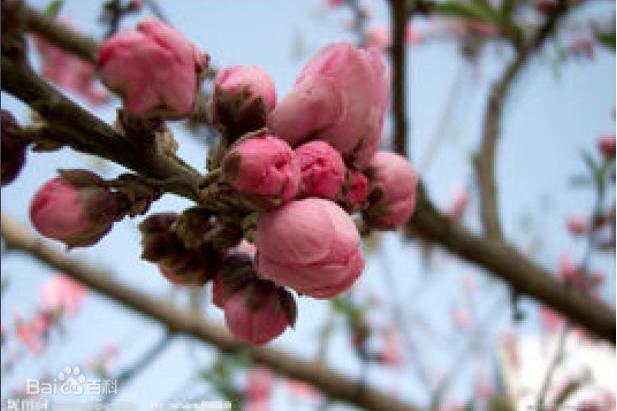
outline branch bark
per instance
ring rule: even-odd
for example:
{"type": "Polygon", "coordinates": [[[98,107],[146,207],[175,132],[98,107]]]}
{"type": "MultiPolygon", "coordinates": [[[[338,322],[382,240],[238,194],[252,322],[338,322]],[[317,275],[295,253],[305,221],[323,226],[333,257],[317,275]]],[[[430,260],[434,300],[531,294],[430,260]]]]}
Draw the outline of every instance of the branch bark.
{"type": "Polygon", "coordinates": [[[498,211],[497,187],[495,181],[495,157],[497,142],[501,128],[503,105],[508,93],[515,80],[525,66],[530,56],[541,47],[556,26],[558,20],[568,12],[569,8],[564,0],[560,0],[556,8],[544,25],[540,27],[527,46],[520,47],[515,58],[505,70],[500,79],[492,86],[484,119],[482,141],[481,146],[475,158],[476,167],[478,176],[481,194],[480,198],[481,214],[485,235],[489,238],[496,240],[503,240],[503,234],[498,211]]]}
{"type": "Polygon", "coordinates": [[[2,88],[28,105],[47,121],[46,131],[48,137],[67,145],[78,151],[98,156],[117,163],[145,176],[169,181],[170,191],[193,200],[199,200],[199,188],[204,178],[196,171],[177,157],[159,150],[154,139],[134,138],[127,138],[99,119],[74,103],[43,80],[26,65],[8,58],[2,58],[1,65],[2,88]]]}
{"type": "Polygon", "coordinates": [[[27,30],[37,34],[59,47],[95,65],[98,45],[95,39],[78,33],[67,26],[58,23],[53,19],[37,10],[24,5],[24,12],[27,30]]]}
{"type": "Polygon", "coordinates": [[[159,322],[167,328],[170,333],[182,333],[214,346],[226,353],[248,353],[255,361],[268,367],[279,374],[306,382],[316,387],[329,397],[370,410],[415,411],[415,407],[395,398],[391,394],[382,392],[353,380],[316,362],[299,359],[281,350],[265,347],[255,347],[243,344],[234,339],[225,329],[197,313],[184,311],[169,303],[128,287],[114,279],[110,273],[103,272],[75,258],[71,257],[48,246],[40,239],[32,235],[23,227],[2,214],[1,221],[1,233],[9,247],[23,251],[27,253],[105,296],[143,315],[159,322]]]}
{"type": "Polygon", "coordinates": [[[440,244],[454,254],[483,267],[508,283],[519,293],[532,297],[558,311],[568,318],[590,331],[597,336],[615,344],[616,323],[615,310],[600,300],[571,286],[561,283],[548,271],[531,261],[511,246],[505,243],[476,236],[438,212],[428,199],[423,186],[420,184],[415,212],[407,227],[410,233],[416,233],[428,241],[440,244]]]}
{"type": "Polygon", "coordinates": [[[404,155],[408,154],[407,141],[407,121],[405,73],[406,65],[406,59],[405,36],[406,24],[409,13],[405,0],[390,0],[391,19],[393,28],[392,31],[393,45],[391,51],[391,57],[393,69],[393,107],[395,128],[394,135],[394,143],[395,151],[404,155]]]}

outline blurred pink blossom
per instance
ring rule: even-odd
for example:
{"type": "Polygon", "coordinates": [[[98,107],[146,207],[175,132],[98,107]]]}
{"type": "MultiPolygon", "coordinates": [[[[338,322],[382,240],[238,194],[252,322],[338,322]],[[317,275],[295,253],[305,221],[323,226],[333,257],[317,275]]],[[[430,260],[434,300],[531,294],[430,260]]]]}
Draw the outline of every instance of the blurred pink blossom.
{"type": "Polygon", "coordinates": [[[46,347],[46,341],[47,333],[52,323],[48,313],[41,312],[36,314],[36,315],[30,322],[26,323],[23,318],[22,314],[18,312],[15,315],[15,335],[24,345],[28,349],[37,356],[41,356],[46,347]]]}
{"type": "Polygon", "coordinates": [[[291,379],[287,379],[285,383],[287,390],[294,396],[298,398],[303,400],[312,401],[319,400],[321,397],[319,391],[309,384],[303,382],[298,380],[291,379]]]}
{"type": "Polygon", "coordinates": [[[390,366],[401,366],[403,358],[402,353],[402,339],[399,331],[393,327],[386,327],[383,332],[383,343],[380,351],[378,355],[378,359],[382,364],[390,366]]]}
{"type": "Polygon", "coordinates": [[[463,276],[462,281],[463,288],[465,292],[469,295],[471,295],[475,293],[477,289],[477,286],[475,278],[473,274],[474,273],[468,272],[463,276]]]}
{"type": "Polygon", "coordinates": [[[418,30],[417,30],[415,26],[410,23],[406,25],[405,40],[408,45],[414,44],[417,44],[421,42],[423,38],[422,33],[418,30]]]}
{"type": "Polygon", "coordinates": [[[261,367],[252,367],[247,370],[246,377],[246,393],[247,399],[252,400],[250,401],[268,400],[270,397],[274,388],[275,376],[269,369],[261,367]]]}
{"type": "Polygon", "coordinates": [[[517,348],[516,336],[512,330],[506,329],[500,333],[499,337],[500,343],[503,347],[506,354],[507,360],[514,369],[520,369],[520,359],[517,348]]]}
{"type": "Polygon", "coordinates": [[[41,307],[46,310],[54,311],[60,311],[64,314],[73,315],[79,311],[86,296],[88,290],[84,286],[78,283],[62,274],[56,274],[44,282],[41,292],[41,307]]]}
{"type": "Polygon", "coordinates": [[[388,27],[382,24],[370,26],[366,31],[366,47],[373,47],[381,51],[385,51],[391,46],[392,42],[391,33],[388,27]]]}
{"type": "Polygon", "coordinates": [[[540,307],[540,317],[542,325],[544,331],[548,333],[553,333],[559,330],[564,322],[563,318],[557,312],[552,309],[545,306],[540,307]]]}
{"type": "MultiPolygon", "coordinates": [[[[33,42],[41,58],[41,76],[61,87],[78,94],[86,98],[91,105],[99,105],[105,103],[110,100],[111,94],[100,85],[96,79],[96,69],[94,65],[51,44],[42,38],[37,36],[31,36],[33,42]]],[[[65,21],[64,25],[69,25],[65,21]]]]}
{"type": "Polygon", "coordinates": [[[471,320],[468,311],[464,308],[460,306],[455,306],[451,311],[451,319],[454,326],[460,331],[468,330],[471,324],[471,320]]]}
{"type": "Polygon", "coordinates": [[[446,207],[445,214],[452,220],[457,221],[461,219],[466,210],[468,206],[470,201],[469,194],[466,188],[460,184],[456,184],[453,189],[450,204],[446,207]]]}
{"type": "Polygon", "coordinates": [[[568,230],[571,235],[576,236],[580,236],[584,234],[589,228],[589,224],[587,220],[583,217],[579,215],[569,215],[566,220],[566,225],[568,230]]]}
{"type": "Polygon", "coordinates": [[[568,42],[566,47],[571,54],[576,57],[588,58],[590,59],[594,57],[594,41],[590,38],[580,38],[568,42]]]}

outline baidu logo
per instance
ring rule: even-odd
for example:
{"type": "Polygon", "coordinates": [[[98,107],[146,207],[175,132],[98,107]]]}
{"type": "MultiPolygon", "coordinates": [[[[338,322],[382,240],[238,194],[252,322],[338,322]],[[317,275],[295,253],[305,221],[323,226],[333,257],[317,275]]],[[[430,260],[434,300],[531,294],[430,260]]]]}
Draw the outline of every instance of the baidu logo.
{"type": "Polygon", "coordinates": [[[111,380],[87,379],[78,366],[72,367],[68,366],[58,373],[56,378],[50,382],[46,382],[35,379],[26,379],[26,394],[31,395],[48,395],[52,394],[69,395],[90,395],[113,394],[117,392],[117,380],[111,380]]]}

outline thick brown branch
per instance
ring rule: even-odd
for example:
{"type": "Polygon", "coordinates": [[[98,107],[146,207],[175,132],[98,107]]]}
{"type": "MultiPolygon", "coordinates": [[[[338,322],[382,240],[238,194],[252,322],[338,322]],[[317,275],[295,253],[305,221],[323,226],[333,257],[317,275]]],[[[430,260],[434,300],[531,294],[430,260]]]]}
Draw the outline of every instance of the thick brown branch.
{"type": "Polygon", "coordinates": [[[203,179],[199,173],[176,157],[158,150],[157,146],[152,140],[127,138],[99,119],[74,103],[44,81],[26,65],[4,57],[1,62],[2,88],[27,104],[47,121],[49,137],[82,152],[99,156],[122,165],[145,176],[173,182],[171,191],[194,200],[198,198],[198,188],[203,179]]]}
{"type": "Polygon", "coordinates": [[[406,91],[405,77],[406,63],[405,33],[408,14],[408,9],[404,0],[390,0],[393,45],[391,51],[391,57],[393,69],[393,107],[395,128],[394,137],[394,145],[395,151],[404,155],[408,154],[407,145],[406,91]]]}
{"type": "Polygon", "coordinates": [[[427,198],[423,187],[420,186],[416,209],[408,227],[423,238],[442,245],[455,254],[465,259],[476,263],[490,271],[510,284],[517,292],[532,297],[558,311],[571,320],[600,337],[615,344],[616,321],[615,310],[598,299],[560,282],[546,270],[531,261],[514,248],[504,243],[476,236],[439,213],[427,198]]]}
{"type": "Polygon", "coordinates": [[[358,383],[316,362],[299,359],[278,349],[248,346],[237,341],[223,328],[204,317],[193,312],[181,310],[172,304],[130,288],[114,279],[109,273],[98,270],[77,259],[73,258],[46,245],[38,238],[33,236],[21,226],[3,215],[1,225],[1,232],[9,247],[22,250],[107,297],[141,314],[158,321],[173,333],[182,333],[217,347],[224,352],[233,353],[246,352],[257,362],[269,367],[279,374],[312,384],[329,397],[372,410],[407,411],[415,411],[414,407],[399,400],[390,395],[358,383]]]}
{"type": "Polygon", "coordinates": [[[528,44],[519,49],[514,59],[491,88],[488,104],[485,112],[481,146],[476,156],[476,165],[481,193],[480,202],[482,219],[486,236],[496,240],[501,240],[503,235],[499,217],[497,191],[495,180],[495,157],[497,141],[499,137],[501,128],[503,104],[512,85],[531,55],[542,46],[546,39],[556,26],[558,19],[568,11],[565,0],[559,2],[557,8],[544,25],[540,27],[528,44]]]}

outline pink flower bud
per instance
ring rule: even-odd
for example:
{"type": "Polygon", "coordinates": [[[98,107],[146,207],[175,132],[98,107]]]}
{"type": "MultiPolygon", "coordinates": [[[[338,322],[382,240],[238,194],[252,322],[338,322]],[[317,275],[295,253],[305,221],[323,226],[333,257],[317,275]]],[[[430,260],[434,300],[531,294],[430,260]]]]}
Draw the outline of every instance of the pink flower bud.
{"type": "Polygon", "coordinates": [[[276,93],[274,83],[268,74],[261,68],[254,66],[234,66],[219,70],[214,80],[214,93],[212,102],[210,107],[212,122],[229,137],[238,137],[247,132],[257,130],[265,126],[267,115],[274,107],[276,103],[276,93]]]}
{"type": "Polygon", "coordinates": [[[27,144],[23,140],[19,138],[18,133],[21,128],[11,113],[5,110],[1,110],[1,132],[0,136],[1,146],[1,167],[0,184],[4,186],[12,182],[17,177],[25,162],[27,144]]]}
{"type": "Polygon", "coordinates": [[[588,223],[585,218],[579,215],[572,215],[567,217],[566,224],[567,228],[570,234],[574,236],[580,236],[586,233],[588,229],[588,223]]]}
{"type": "Polygon", "coordinates": [[[123,94],[125,110],[132,115],[145,117],[159,115],[175,118],[189,115],[193,107],[199,83],[199,76],[206,70],[209,56],[199,53],[197,49],[178,32],[160,21],[153,19],[148,19],[139,24],[136,30],[120,32],[104,42],[99,51],[98,61],[104,83],[111,89],[123,94]]]}
{"type": "Polygon", "coordinates": [[[450,205],[446,208],[445,213],[450,219],[454,221],[458,221],[462,217],[466,210],[469,204],[469,195],[465,187],[460,185],[454,187],[452,199],[450,205]]]}
{"type": "Polygon", "coordinates": [[[315,198],[309,198],[291,202],[278,209],[262,214],[257,224],[258,272],[259,276],[269,279],[282,286],[287,286],[302,294],[317,298],[331,298],[350,288],[364,269],[364,260],[361,249],[359,232],[348,214],[336,204],[327,200],[315,198]]]}
{"type": "Polygon", "coordinates": [[[607,134],[603,136],[598,140],[598,148],[603,155],[608,159],[611,159],[615,158],[616,144],[616,139],[615,134],[607,134]]]}
{"type": "Polygon", "coordinates": [[[225,180],[233,187],[242,193],[270,197],[285,202],[293,198],[297,193],[300,181],[300,171],[298,161],[293,151],[286,142],[270,135],[263,135],[242,139],[232,147],[222,160],[222,169],[225,180]]]}
{"type": "Polygon", "coordinates": [[[372,227],[382,229],[393,229],[407,222],[415,209],[416,193],[418,178],[409,161],[405,158],[397,154],[388,152],[377,152],[371,161],[370,166],[372,168],[374,189],[370,196],[371,205],[364,215],[365,222],[372,227]]]}
{"type": "Polygon", "coordinates": [[[269,399],[274,389],[275,377],[270,369],[259,367],[254,367],[247,370],[246,380],[247,378],[246,387],[246,397],[253,401],[269,399]]]}
{"type": "Polygon", "coordinates": [[[340,5],[344,3],[345,0],[327,0],[328,5],[331,7],[335,7],[340,5]]]}
{"type": "Polygon", "coordinates": [[[213,304],[222,309],[229,297],[256,279],[256,274],[254,268],[253,254],[244,253],[236,250],[231,250],[223,260],[222,269],[213,279],[213,304]]]}
{"type": "Polygon", "coordinates": [[[383,25],[374,25],[369,27],[366,31],[366,46],[375,48],[382,52],[386,50],[391,46],[392,42],[390,31],[388,27],[383,25]]]}
{"type": "Polygon", "coordinates": [[[131,0],[128,5],[127,8],[132,11],[138,11],[142,9],[144,4],[144,0],[131,0]]]}
{"type": "Polygon", "coordinates": [[[224,307],[225,321],[230,331],[238,340],[252,344],[264,344],[279,336],[289,326],[294,324],[296,307],[294,299],[286,290],[274,286],[271,282],[261,281],[256,281],[236,292],[226,301],[224,307]]]}
{"type": "Polygon", "coordinates": [[[408,23],[406,27],[405,36],[405,40],[408,45],[421,43],[420,42],[422,41],[423,37],[422,33],[412,24],[408,23]]]}
{"type": "Polygon", "coordinates": [[[302,184],[301,195],[307,197],[318,197],[330,199],[335,199],[342,187],[345,175],[345,166],[339,153],[328,144],[321,141],[313,141],[296,148],[295,153],[300,165],[302,184]]]}
{"type": "Polygon", "coordinates": [[[361,208],[369,194],[369,180],[362,172],[355,170],[350,170],[347,174],[347,179],[344,190],[344,194],[345,200],[351,204],[353,208],[361,208]]]}
{"type": "Polygon", "coordinates": [[[40,188],[33,198],[30,209],[30,218],[35,228],[43,235],[63,242],[70,247],[90,246],[98,242],[111,229],[113,222],[119,217],[119,207],[115,196],[106,188],[102,184],[103,180],[94,174],[86,171],[76,171],[87,178],[91,178],[91,182],[76,183],[68,177],[72,171],[63,173],[60,177],[50,180],[40,188]]]}
{"type": "Polygon", "coordinates": [[[543,14],[550,14],[554,12],[555,10],[557,5],[555,0],[538,0],[535,5],[537,11],[543,14]]]}
{"type": "Polygon", "coordinates": [[[381,135],[384,118],[389,98],[389,82],[388,75],[379,53],[373,49],[369,50],[359,49],[348,43],[337,43],[322,49],[303,69],[290,93],[273,110],[268,120],[271,130],[294,146],[306,141],[315,139],[325,141],[341,153],[345,160],[359,169],[363,169],[377,149],[381,135]]]}
{"type": "Polygon", "coordinates": [[[162,275],[174,284],[201,286],[208,281],[219,271],[222,259],[219,251],[206,242],[195,247],[187,247],[176,231],[179,220],[179,215],[174,213],[160,213],[151,215],[140,224],[139,228],[142,233],[143,259],[158,264],[162,275]]]}
{"type": "Polygon", "coordinates": [[[577,268],[574,260],[571,255],[566,253],[561,255],[559,262],[559,273],[561,278],[565,281],[569,280],[576,275],[577,268]]]}
{"type": "Polygon", "coordinates": [[[212,301],[214,305],[222,309],[229,296],[229,292],[228,291],[223,278],[221,274],[217,274],[214,278],[212,284],[212,301]]]}

